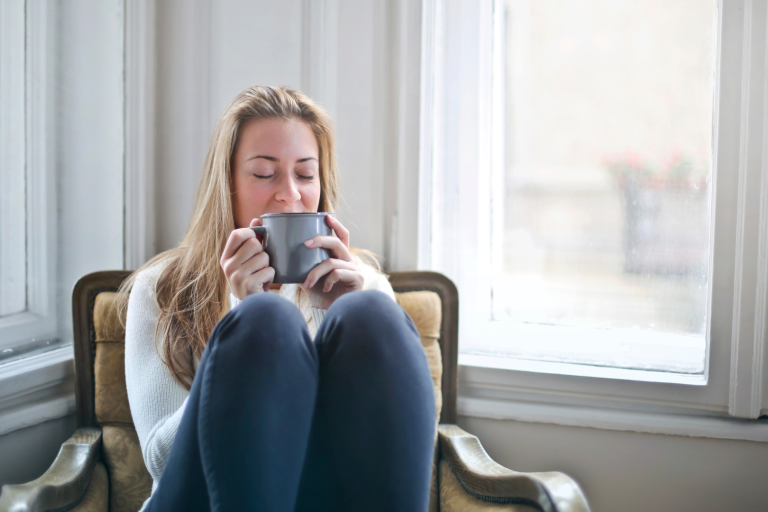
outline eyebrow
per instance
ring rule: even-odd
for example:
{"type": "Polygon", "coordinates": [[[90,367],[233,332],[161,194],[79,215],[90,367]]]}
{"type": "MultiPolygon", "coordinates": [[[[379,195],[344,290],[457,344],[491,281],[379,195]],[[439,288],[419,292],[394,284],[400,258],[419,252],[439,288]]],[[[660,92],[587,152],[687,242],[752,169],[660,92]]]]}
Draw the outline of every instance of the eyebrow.
{"type": "MultiPolygon", "coordinates": [[[[280,160],[276,158],[271,156],[261,155],[257,155],[247,159],[246,161],[253,159],[261,158],[264,159],[275,162],[279,162],[280,160]]],[[[302,163],[311,160],[313,160],[317,161],[317,158],[313,157],[304,157],[306,158],[299,159],[295,162],[298,163],[302,163]]]]}

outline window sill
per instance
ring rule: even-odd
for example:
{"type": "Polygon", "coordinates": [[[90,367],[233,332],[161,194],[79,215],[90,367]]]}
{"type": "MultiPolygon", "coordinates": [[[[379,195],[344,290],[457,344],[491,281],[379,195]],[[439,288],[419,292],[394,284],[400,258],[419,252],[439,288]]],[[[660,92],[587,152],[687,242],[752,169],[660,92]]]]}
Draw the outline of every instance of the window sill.
{"type": "MultiPolygon", "coordinates": [[[[596,369],[617,371],[613,376],[608,372],[598,375],[593,367],[571,368],[581,366],[523,361],[505,358],[459,354],[459,382],[458,415],[470,417],[642,433],[761,442],[768,442],[768,420],[750,420],[727,416],[727,410],[667,400],[663,389],[655,400],[630,395],[625,390],[652,382],[654,386],[669,386],[658,381],[624,373],[629,372],[644,373],[636,370],[596,369]],[[586,376],[607,379],[635,380],[635,382],[605,381],[579,382],[587,386],[569,386],[575,380],[586,376]]],[[[682,383],[669,379],[672,384],[682,383]]],[[[697,385],[697,381],[685,383],[697,385]]]]}
{"type": "Polygon", "coordinates": [[[518,361],[510,364],[516,369],[526,371],[526,366],[536,367],[536,362],[548,363],[531,371],[657,382],[667,382],[700,385],[707,383],[703,376],[705,367],[706,339],[703,335],[687,335],[636,329],[611,329],[603,328],[547,325],[509,321],[470,320],[463,329],[462,352],[489,356],[493,360],[518,361]]]}
{"type": "Polygon", "coordinates": [[[0,365],[0,435],[75,413],[73,347],[70,345],[34,355],[0,365]]]}
{"type": "Polygon", "coordinates": [[[491,368],[548,374],[632,381],[680,384],[699,386],[707,385],[707,378],[701,374],[690,374],[670,372],[620,368],[569,363],[542,361],[478,354],[460,353],[459,358],[459,365],[480,368],[491,368]]]}

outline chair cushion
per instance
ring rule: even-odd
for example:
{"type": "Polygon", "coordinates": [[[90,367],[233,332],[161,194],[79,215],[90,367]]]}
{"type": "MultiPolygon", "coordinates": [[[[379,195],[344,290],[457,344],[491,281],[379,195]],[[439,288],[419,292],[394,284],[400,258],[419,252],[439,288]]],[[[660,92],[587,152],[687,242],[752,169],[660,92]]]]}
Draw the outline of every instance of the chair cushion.
{"type": "Polygon", "coordinates": [[[485,501],[468,493],[462,486],[450,467],[446,459],[440,460],[440,474],[439,478],[440,486],[440,505],[439,510],[442,512],[537,512],[540,510],[529,505],[516,504],[504,504],[485,501]]]}
{"type": "Polygon", "coordinates": [[[114,424],[133,424],[127,394],[125,379],[124,359],[125,349],[124,345],[125,333],[119,319],[118,312],[114,306],[115,292],[101,292],[96,297],[94,307],[94,325],[96,346],[94,364],[95,394],[95,411],[97,420],[101,425],[114,424]]]}
{"type": "Polygon", "coordinates": [[[120,320],[119,312],[114,306],[114,301],[117,294],[114,292],[101,292],[96,297],[94,305],[93,319],[96,342],[115,342],[124,343],[125,339],[125,331],[120,320]]]}
{"type": "Polygon", "coordinates": [[[152,486],[152,479],[145,467],[137,434],[133,426],[108,426],[103,426],[102,447],[103,451],[103,457],[109,473],[110,489],[110,512],[135,512],[139,510],[144,502],[150,495],[152,486]]]}
{"type": "Polygon", "coordinates": [[[441,382],[443,369],[442,364],[442,357],[439,342],[442,319],[442,313],[440,297],[437,293],[429,291],[412,291],[414,292],[395,293],[396,300],[410,316],[417,328],[429,363],[434,388],[437,419],[439,421],[442,405],[442,399],[441,382]]]}

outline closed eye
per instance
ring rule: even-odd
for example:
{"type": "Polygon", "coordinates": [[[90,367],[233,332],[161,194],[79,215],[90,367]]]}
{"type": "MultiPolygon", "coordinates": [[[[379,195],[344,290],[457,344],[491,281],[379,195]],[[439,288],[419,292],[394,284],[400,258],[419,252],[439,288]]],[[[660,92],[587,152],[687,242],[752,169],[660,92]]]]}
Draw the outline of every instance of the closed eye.
{"type": "Polygon", "coordinates": [[[297,175],[298,178],[305,181],[310,181],[314,180],[315,176],[316,175],[297,175]]]}
{"type": "Polygon", "coordinates": [[[274,176],[274,174],[267,175],[263,175],[255,174],[254,172],[253,176],[260,179],[266,179],[270,178],[274,176]]]}

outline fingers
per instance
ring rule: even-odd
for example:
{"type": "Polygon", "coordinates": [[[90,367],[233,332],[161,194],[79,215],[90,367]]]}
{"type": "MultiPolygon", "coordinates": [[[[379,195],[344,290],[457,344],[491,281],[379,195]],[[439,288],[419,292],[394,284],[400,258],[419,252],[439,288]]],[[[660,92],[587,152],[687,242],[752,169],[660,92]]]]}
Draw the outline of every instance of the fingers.
{"type": "Polygon", "coordinates": [[[332,257],[338,259],[349,262],[354,261],[348,248],[341,239],[333,236],[317,236],[305,242],[305,246],[309,248],[324,248],[329,250],[332,257]]]}
{"type": "Polygon", "coordinates": [[[226,276],[230,277],[244,264],[258,254],[266,254],[263,250],[261,243],[254,237],[250,237],[243,242],[234,255],[226,259],[222,256],[221,266],[224,271],[226,276]]]}
{"type": "Polygon", "coordinates": [[[328,274],[323,285],[323,292],[330,292],[334,285],[339,282],[343,283],[345,287],[349,289],[359,290],[363,289],[364,279],[361,273],[356,270],[350,270],[341,268],[337,268],[328,274]]]}
{"type": "Polygon", "coordinates": [[[312,288],[323,276],[330,273],[336,269],[341,269],[353,271],[361,275],[359,269],[356,264],[338,259],[333,258],[329,258],[316,266],[308,275],[303,285],[308,288],[312,288]]]}
{"type": "Polygon", "coordinates": [[[222,267],[226,260],[232,258],[249,239],[255,240],[258,245],[258,250],[248,255],[248,257],[242,259],[243,262],[257,252],[262,250],[261,245],[258,241],[254,232],[248,228],[243,228],[239,229],[236,229],[231,232],[221,256],[221,261],[222,267]]]}
{"type": "Polygon", "coordinates": [[[252,219],[249,225],[249,227],[259,226],[263,225],[263,224],[260,218],[256,218],[252,219]]]}
{"type": "Polygon", "coordinates": [[[248,276],[239,282],[237,288],[235,295],[242,300],[249,295],[267,291],[274,279],[275,273],[274,268],[267,266],[255,273],[248,276]]]}
{"type": "MultiPolygon", "coordinates": [[[[221,267],[224,272],[231,289],[238,298],[243,299],[248,295],[262,291],[269,287],[274,278],[274,270],[269,265],[269,256],[263,251],[263,247],[252,230],[248,228],[240,228],[232,231],[227,241],[220,260],[221,267]]],[[[250,224],[260,224],[260,219],[253,219],[250,224]]]]}
{"type": "Polygon", "coordinates": [[[327,215],[326,220],[327,224],[334,230],[337,236],[342,242],[344,246],[348,249],[350,247],[349,238],[349,232],[334,215],[327,215]]]}
{"type": "Polygon", "coordinates": [[[265,252],[260,252],[237,267],[230,275],[230,280],[233,282],[243,282],[259,271],[269,266],[269,255],[265,252]]]}

